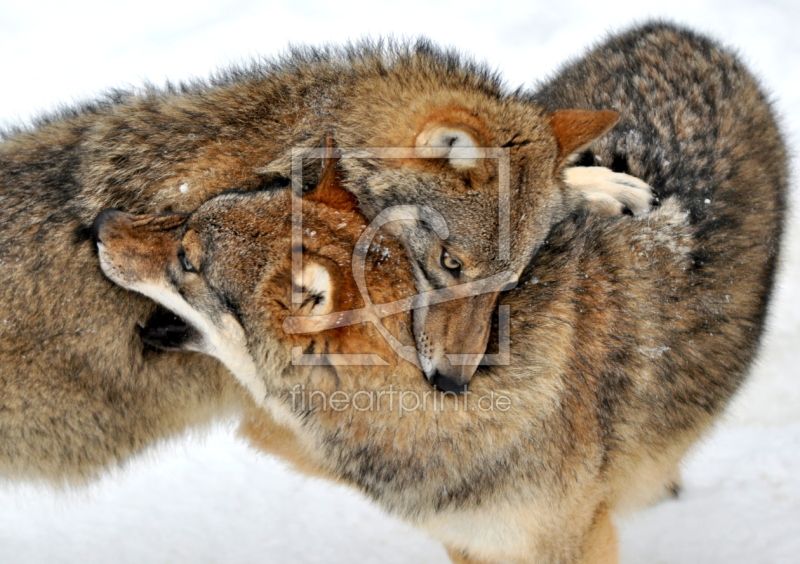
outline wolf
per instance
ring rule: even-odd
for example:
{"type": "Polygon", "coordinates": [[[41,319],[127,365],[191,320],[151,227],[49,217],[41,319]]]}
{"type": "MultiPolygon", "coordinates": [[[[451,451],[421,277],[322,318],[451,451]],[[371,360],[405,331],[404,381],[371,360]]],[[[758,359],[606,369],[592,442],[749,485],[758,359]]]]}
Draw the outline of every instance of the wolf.
{"type": "MultiPolygon", "coordinates": [[[[651,500],[690,446],[712,426],[743,381],[757,348],[772,287],[783,219],[787,178],[785,147],[769,104],[756,82],[733,55],[701,36],[669,25],[652,24],[612,38],[566,68],[530,98],[545,111],[564,104],[591,109],[611,103],[623,114],[622,126],[596,142],[583,158],[628,169],[651,183],[661,206],[635,219],[579,213],[556,225],[522,272],[518,285],[498,297],[511,325],[508,364],[481,366],[464,396],[436,392],[423,380],[420,365],[395,355],[390,341],[413,342],[415,321],[408,310],[391,308],[415,296],[414,263],[391,238],[364,240],[368,222],[346,196],[332,158],[323,170],[321,186],[298,204],[290,191],[222,194],[190,214],[134,215],[108,210],[95,223],[100,267],[114,283],[148,296],[190,323],[194,334],[177,347],[216,356],[249,389],[260,411],[244,428],[255,443],[287,457],[301,469],[355,486],[393,514],[419,526],[443,542],[455,563],[619,562],[612,515],[651,500]],[[305,235],[299,271],[293,268],[290,209],[302,205],[305,235]],[[382,362],[339,362],[330,355],[376,353],[382,362]],[[356,313],[368,302],[387,315],[379,328],[375,318],[356,313]],[[353,265],[363,261],[365,296],[353,265]]],[[[552,129],[539,151],[552,156],[559,137],[552,129]]],[[[501,342],[500,311],[490,343],[501,342]]]]}
{"type": "MultiPolygon", "coordinates": [[[[504,91],[498,75],[423,41],[406,46],[370,45],[339,49],[299,50],[280,61],[267,61],[218,75],[207,82],[110,95],[109,99],[40,119],[32,129],[8,132],[0,145],[0,308],[0,475],[54,481],[89,479],[159,440],[248,408],[249,396],[218,362],[205,356],[166,356],[150,345],[190,339],[191,325],[150,301],[110,283],[99,270],[90,231],[94,218],[106,207],[132,213],[191,212],[208,199],[228,190],[278,190],[291,183],[292,147],[323,147],[329,137],[343,147],[393,147],[427,154],[427,159],[343,159],[338,169],[342,185],[356,195],[366,214],[374,214],[390,203],[426,204],[443,214],[451,229],[446,253],[438,237],[413,225],[407,241],[415,254],[420,288],[447,286],[496,272],[489,258],[468,250],[474,245],[496,248],[498,212],[497,159],[479,159],[480,146],[509,144],[511,188],[523,190],[512,208],[514,257],[531,252],[553,222],[574,211],[590,209],[599,214],[641,213],[649,207],[650,189],[630,176],[598,167],[569,169],[553,176],[552,164],[613,125],[619,116],[612,112],[554,112],[551,120],[519,93],[504,91]],[[554,127],[575,145],[536,159],[530,151],[530,134],[545,135],[554,127]],[[589,126],[585,139],[569,135],[570,127],[584,120],[589,126]]],[[[464,334],[458,317],[472,303],[491,304],[494,297],[480,296],[442,317],[448,303],[417,320],[418,338],[429,345],[422,353],[434,365],[444,352],[483,353],[491,318],[489,306],[471,310],[477,337],[464,334]],[[461,350],[443,340],[447,335],[475,346],[461,350]]],[[[313,187],[318,181],[320,161],[308,161],[302,182],[313,187]]],[[[461,377],[452,382],[429,373],[442,387],[460,386],[461,377]]]]}

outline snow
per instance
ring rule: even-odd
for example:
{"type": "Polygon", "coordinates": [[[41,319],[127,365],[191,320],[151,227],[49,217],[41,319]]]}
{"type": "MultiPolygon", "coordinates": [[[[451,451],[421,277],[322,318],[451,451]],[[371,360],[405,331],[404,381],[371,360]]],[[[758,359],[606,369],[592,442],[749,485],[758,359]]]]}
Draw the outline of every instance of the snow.
{"type": "MultiPolygon", "coordinates": [[[[426,36],[488,60],[502,70],[510,85],[530,84],[611,31],[650,16],[664,16],[709,33],[736,48],[773,94],[791,147],[800,139],[800,4],[789,1],[753,2],[742,0],[674,0],[663,4],[628,1],[590,2],[438,2],[411,0],[395,5],[366,2],[230,2],[199,0],[189,3],[142,0],[134,5],[92,1],[35,0],[0,4],[0,72],[5,86],[0,91],[0,123],[21,123],[40,112],[112,87],[205,76],[215,68],[260,54],[277,54],[290,43],[342,42],[367,35],[426,36]]],[[[425,535],[389,517],[350,490],[293,474],[282,463],[250,450],[234,437],[231,425],[220,425],[204,437],[194,436],[156,448],[87,488],[62,492],[22,484],[0,484],[0,562],[29,563],[235,562],[239,563],[394,562],[447,563],[444,549],[425,535]]],[[[796,211],[791,219],[783,265],[768,335],[753,376],[715,432],[699,445],[685,463],[683,496],[620,520],[624,563],[800,563],[800,269],[800,219],[796,211]]]]}

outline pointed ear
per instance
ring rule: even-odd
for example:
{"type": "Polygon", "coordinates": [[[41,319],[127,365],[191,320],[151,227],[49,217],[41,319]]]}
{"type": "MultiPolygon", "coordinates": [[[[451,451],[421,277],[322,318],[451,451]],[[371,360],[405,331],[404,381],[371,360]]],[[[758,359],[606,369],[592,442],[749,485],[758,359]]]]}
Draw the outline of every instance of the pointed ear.
{"type": "Polygon", "coordinates": [[[594,111],[584,110],[558,110],[548,116],[558,147],[558,162],[557,167],[561,167],[571,155],[586,148],[614,127],[620,120],[620,113],[609,110],[594,111]]]}
{"type": "Polygon", "coordinates": [[[453,168],[460,170],[470,169],[477,166],[483,153],[482,149],[484,142],[481,132],[485,129],[480,119],[463,109],[450,109],[439,111],[431,115],[417,135],[414,144],[420,156],[426,158],[445,158],[453,168]]]}
{"type": "Polygon", "coordinates": [[[293,316],[312,316],[325,315],[333,311],[335,301],[338,295],[338,290],[340,274],[337,267],[330,261],[321,257],[305,258],[301,275],[293,277],[292,283],[294,291],[301,291],[303,298],[302,304],[293,304],[293,316]]]}
{"type": "Polygon", "coordinates": [[[332,137],[328,136],[326,140],[326,157],[324,161],[322,174],[318,183],[314,190],[302,197],[306,200],[320,203],[339,211],[352,212],[358,211],[358,204],[353,194],[341,187],[341,173],[337,165],[340,158],[340,151],[336,148],[332,137]]]}

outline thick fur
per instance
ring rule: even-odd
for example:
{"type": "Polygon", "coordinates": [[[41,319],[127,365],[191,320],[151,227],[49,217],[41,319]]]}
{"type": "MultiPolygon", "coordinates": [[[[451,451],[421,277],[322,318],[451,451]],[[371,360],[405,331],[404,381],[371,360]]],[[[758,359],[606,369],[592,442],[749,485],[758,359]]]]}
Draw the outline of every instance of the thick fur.
{"type": "MultiPolygon", "coordinates": [[[[735,57],[705,38],[682,29],[656,24],[616,37],[557,74],[531,98],[547,107],[613,108],[623,116],[619,126],[593,146],[586,158],[647,180],[659,200],[686,212],[689,240],[685,267],[679,279],[661,279],[657,292],[643,284],[632,289],[643,292],[638,295],[663,311],[656,323],[662,328],[664,353],[658,388],[672,390],[670,403],[662,405],[671,416],[663,423],[671,430],[679,430],[682,410],[702,407],[712,414],[724,405],[746,375],[757,348],[773,284],[785,214],[788,171],[785,147],[769,104],[755,80],[735,57]],[[712,353],[715,360],[690,369],[692,351],[712,353]]],[[[611,249],[595,248],[596,262],[603,261],[611,249]]],[[[619,330],[617,339],[642,333],[619,330]]]]}
{"type": "Polygon", "coordinates": [[[76,132],[40,132],[0,144],[0,180],[3,224],[0,239],[0,476],[13,479],[44,480],[57,483],[84,481],[162,439],[242,409],[249,401],[219,362],[204,356],[167,355],[145,346],[139,336],[139,325],[146,325],[155,308],[150,301],[108,284],[97,267],[97,255],[84,219],[111,202],[80,179],[81,163],[87,152],[76,132]]]}
{"type": "MultiPolygon", "coordinates": [[[[519,287],[501,295],[500,304],[510,308],[512,348],[509,366],[479,367],[465,402],[496,393],[511,399],[510,409],[460,408],[459,398],[445,398],[440,405],[415,366],[398,359],[370,324],[362,324],[309,334],[286,334],[288,316],[306,315],[330,298],[332,312],[359,308],[348,258],[363,225],[322,203],[305,202],[304,226],[316,234],[304,239],[304,264],[328,270],[298,306],[291,303],[291,290],[307,283],[291,279],[289,224],[273,221],[289,214],[290,194],[232,195],[210,201],[186,220],[155,234],[135,227],[148,219],[121,215],[101,222],[101,259],[105,272],[116,281],[199,318],[204,341],[198,349],[220,357],[251,390],[266,413],[250,422],[249,433],[259,445],[288,457],[301,468],[354,485],[391,512],[417,524],[444,542],[455,562],[614,562],[618,560],[611,513],[653,499],[689,446],[711,426],[742,382],[756,351],[771,290],[783,220],[787,173],[785,151],[769,105],[751,76],[730,53],[689,31],[653,24],[609,40],[560,73],[533,98],[551,107],[615,107],[624,115],[623,126],[596,145],[590,158],[629,169],[655,186],[662,206],[643,218],[601,218],[580,214],[558,225],[524,271],[519,287]],[[354,394],[387,390],[391,387],[422,396],[425,408],[399,414],[397,409],[330,409],[319,396],[298,408],[296,391],[354,394]],[[304,353],[380,353],[389,366],[307,366],[290,362],[294,346],[304,353]],[[179,249],[184,248],[197,270],[180,268],[179,249]]],[[[399,300],[413,289],[407,266],[398,270],[398,248],[387,241],[367,258],[367,280],[375,303],[399,300]]],[[[409,314],[388,318],[385,325],[406,342],[410,341],[409,314]]]]}
{"type": "MultiPolygon", "coordinates": [[[[368,45],[341,49],[295,51],[284,60],[231,71],[202,84],[183,85],[138,93],[116,93],[105,101],[38,121],[36,128],[7,133],[0,147],[0,206],[3,226],[0,232],[0,399],[0,475],[78,481],[135,453],[152,442],[241,407],[247,398],[216,362],[201,357],[183,358],[156,353],[142,344],[168,333],[176,343],[191,336],[185,324],[153,309],[152,303],[109,284],[97,267],[91,237],[91,224],[101,209],[116,208],[133,213],[189,212],[225,190],[277,189],[289,185],[291,148],[298,146],[323,146],[330,136],[342,146],[397,146],[414,149],[415,133],[430,124],[474,127],[473,133],[455,132],[468,145],[480,129],[480,145],[512,144],[513,181],[526,195],[512,211],[531,220],[514,227],[515,257],[522,257],[542,241],[552,223],[585,204],[620,214],[623,204],[638,212],[648,207],[649,190],[624,186],[602,174],[582,183],[597,200],[553,174],[558,151],[545,112],[521,94],[504,92],[495,74],[423,42],[408,46],[368,45]],[[532,150],[529,133],[547,147],[532,150]]],[[[497,267],[482,250],[496,247],[497,190],[493,166],[482,160],[461,171],[442,158],[430,160],[344,160],[341,182],[357,195],[364,211],[373,215],[390,202],[436,205],[450,222],[452,244],[462,241],[464,269],[477,276],[497,267]]],[[[411,247],[440,271],[441,241],[427,231],[420,231],[411,247]]],[[[306,162],[305,182],[315,185],[321,162],[306,162]]],[[[483,334],[489,335],[490,310],[475,320],[483,334]]],[[[596,134],[617,118],[593,125],[596,134]]],[[[525,265],[517,258],[516,271],[525,265]]]]}

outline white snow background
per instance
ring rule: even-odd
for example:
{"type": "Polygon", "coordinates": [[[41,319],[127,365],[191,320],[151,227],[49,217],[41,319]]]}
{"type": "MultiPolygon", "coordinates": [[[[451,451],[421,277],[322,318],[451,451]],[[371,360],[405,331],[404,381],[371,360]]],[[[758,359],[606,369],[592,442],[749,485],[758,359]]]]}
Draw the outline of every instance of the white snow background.
{"type": "MultiPolygon", "coordinates": [[[[94,96],[105,88],[202,76],[219,67],[257,54],[278,54],[289,43],[338,43],[368,35],[427,36],[440,43],[455,46],[502,69],[510,85],[530,84],[611,31],[652,16],[666,17],[708,33],[735,48],[772,93],[793,154],[800,138],[800,6],[794,1],[674,0],[659,5],[637,1],[421,2],[276,2],[197,0],[190,2],[143,0],[134,3],[89,1],[0,0],[0,123],[22,123],[40,111],[94,96]]],[[[58,493],[39,486],[0,483],[0,563],[225,563],[448,562],[443,549],[423,534],[387,516],[349,489],[295,475],[277,461],[251,450],[235,437],[232,426],[222,425],[208,433],[163,444],[88,487],[58,493]]],[[[624,563],[676,564],[681,563],[800,563],[800,257],[798,213],[790,221],[779,287],[772,310],[769,335],[752,378],[716,431],[697,447],[684,466],[685,489],[680,499],[661,503],[619,522],[624,563]]]]}

